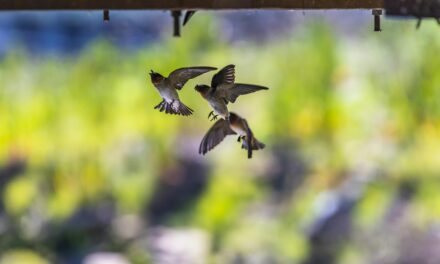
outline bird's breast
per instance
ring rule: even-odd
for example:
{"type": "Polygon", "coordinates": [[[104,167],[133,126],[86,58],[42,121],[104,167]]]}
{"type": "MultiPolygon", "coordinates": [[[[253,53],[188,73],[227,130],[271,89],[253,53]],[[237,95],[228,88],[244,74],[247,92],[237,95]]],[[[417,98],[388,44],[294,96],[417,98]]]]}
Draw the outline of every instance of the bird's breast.
{"type": "Polygon", "coordinates": [[[209,100],[208,101],[210,105],[216,113],[216,114],[221,115],[224,119],[228,114],[228,109],[225,103],[220,99],[214,98],[212,98],[209,100]]]}
{"type": "Polygon", "coordinates": [[[177,92],[177,90],[171,87],[164,85],[158,85],[157,88],[162,98],[169,102],[173,100],[178,100],[179,98],[177,92]]]}
{"type": "Polygon", "coordinates": [[[239,125],[235,124],[231,124],[230,126],[233,131],[242,136],[246,136],[247,134],[244,128],[239,125]]]}

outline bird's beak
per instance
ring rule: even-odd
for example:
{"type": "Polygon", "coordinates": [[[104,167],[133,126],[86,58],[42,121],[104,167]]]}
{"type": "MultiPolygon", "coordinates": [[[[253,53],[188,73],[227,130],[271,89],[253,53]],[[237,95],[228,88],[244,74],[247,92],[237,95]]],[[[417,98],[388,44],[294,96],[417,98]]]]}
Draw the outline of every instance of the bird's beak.
{"type": "Polygon", "coordinates": [[[152,75],[154,74],[154,71],[152,70],[151,69],[149,74],[152,75]]]}

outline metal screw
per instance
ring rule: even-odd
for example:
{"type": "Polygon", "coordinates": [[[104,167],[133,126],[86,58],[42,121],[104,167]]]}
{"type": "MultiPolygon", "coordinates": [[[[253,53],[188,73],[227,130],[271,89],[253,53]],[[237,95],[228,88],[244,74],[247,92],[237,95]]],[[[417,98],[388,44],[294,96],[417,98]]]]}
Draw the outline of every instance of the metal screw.
{"type": "Polygon", "coordinates": [[[110,20],[110,15],[109,10],[104,10],[103,13],[103,18],[104,22],[109,22],[110,20]]]}
{"type": "Polygon", "coordinates": [[[174,29],[173,36],[176,37],[180,37],[180,31],[181,27],[180,22],[181,12],[180,10],[178,11],[172,11],[171,14],[173,18],[174,24],[174,29]]]}
{"type": "Polygon", "coordinates": [[[374,31],[376,32],[380,32],[382,31],[381,24],[381,16],[383,13],[382,9],[374,9],[373,8],[372,13],[374,17],[374,31]]]}

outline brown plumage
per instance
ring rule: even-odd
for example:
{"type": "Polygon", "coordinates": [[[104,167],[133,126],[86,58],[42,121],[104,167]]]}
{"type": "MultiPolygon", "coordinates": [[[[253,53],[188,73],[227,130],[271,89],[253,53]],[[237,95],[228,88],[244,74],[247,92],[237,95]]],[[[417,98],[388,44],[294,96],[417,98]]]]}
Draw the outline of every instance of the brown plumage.
{"type": "Polygon", "coordinates": [[[192,114],[193,110],[185,105],[181,102],[179,97],[177,91],[182,89],[188,80],[195,78],[207,72],[211,71],[216,70],[216,68],[210,67],[191,67],[187,68],[181,68],[174,71],[167,78],[158,73],[150,71],[151,81],[162,97],[163,101],[156,106],[155,105],[155,109],[160,109],[158,110],[167,114],[171,114],[182,115],[187,116],[192,114]]]}
{"type": "Polygon", "coordinates": [[[251,93],[262,90],[266,90],[269,88],[265,87],[256,85],[235,83],[235,66],[231,64],[226,66],[216,74],[214,76],[212,79],[211,86],[205,85],[196,85],[195,90],[199,92],[205,100],[207,100],[213,110],[209,116],[214,115],[213,120],[215,120],[218,115],[225,119],[229,119],[229,112],[227,106],[229,102],[234,103],[239,96],[251,93]]]}
{"type": "Polygon", "coordinates": [[[252,154],[253,150],[265,149],[265,145],[257,140],[254,136],[246,120],[242,118],[235,113],[231,112],[229,117],[229,121],[222,119],[218,120],[208,131],[204,137],[199,147],[199,154],[205,155],[208,152],[214,148],[223,141],[226,136],[239,134],[238,142],[242,142],[242,148],[248,150],[248,159],[252,158],[252,154]]]}

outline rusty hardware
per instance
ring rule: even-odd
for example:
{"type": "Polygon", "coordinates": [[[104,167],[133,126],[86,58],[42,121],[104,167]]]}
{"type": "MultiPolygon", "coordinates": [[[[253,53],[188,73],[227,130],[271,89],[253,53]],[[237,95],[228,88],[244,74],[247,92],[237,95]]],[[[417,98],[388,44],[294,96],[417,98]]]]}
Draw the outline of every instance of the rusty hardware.
{"type": "Polygon", "coordinates": [[[109,22],[110,20],[110,15],[109,10],[104,10],[103,13],[103,21],[105,22],[109,22]]]}
{"type": "Polygon", "coordinates": [[[373,8],[372,13],[374,17],[374,31],[376,32],[380,32],[382,31],[381,24],[381,16],[383,13],[382,9],[374,9],[373,8]]]}

